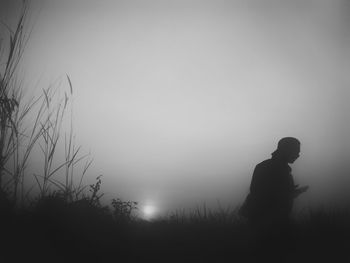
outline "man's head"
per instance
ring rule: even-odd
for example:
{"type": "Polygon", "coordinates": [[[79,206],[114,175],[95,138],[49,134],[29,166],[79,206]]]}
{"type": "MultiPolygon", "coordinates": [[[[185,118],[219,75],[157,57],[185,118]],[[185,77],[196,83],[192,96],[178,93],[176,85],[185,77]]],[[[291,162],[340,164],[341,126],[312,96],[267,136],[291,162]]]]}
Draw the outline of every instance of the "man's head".
{"type": "Polygon", "coordinates": [[[294,163],[295,160],[299,157],[300,151],[300,141],[297,139],[293,137],[283,137],[278,143],[277,150],[271,154],[274,156],[277,156],[289,163],[294,163]]]}

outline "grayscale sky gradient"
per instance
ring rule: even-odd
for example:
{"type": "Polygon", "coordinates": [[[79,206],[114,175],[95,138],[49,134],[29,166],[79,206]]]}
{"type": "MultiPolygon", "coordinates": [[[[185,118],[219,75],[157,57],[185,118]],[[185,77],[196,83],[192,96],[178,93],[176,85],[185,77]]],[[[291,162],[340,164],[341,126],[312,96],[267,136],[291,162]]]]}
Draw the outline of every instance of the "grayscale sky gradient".
{"type": "Polygon", "coordinates": [[[348,1],[317,0],[284,1],[162,0],[93,1],[88,0],[33,1],[31,10],[35,16],[35,26],[22,63],[27,83],[35,83],[40,77],[42,88],[54,79],[70,75],[74,88],[74,125],[78,142],[95,157],[90,172],[92,178],[103,173],[103,190],[108,198],[119,197],[154,205],[160,211],[191,206],[205,202],[214,206],[218,200],[224,204],[238,205],[243,200],[247,192],[254,166],[269,157],[281,137],[292,136],[299,138],[302,144],[301,158],[292,165],[295,180],[302,185],[309,184],[311,189],[299,200],[304,204],[313,201],[322,202],[338,198],[348,190],[344,185],[349,184],[348,169],[349,158],[350,66],[350,5],[348,1]]]}

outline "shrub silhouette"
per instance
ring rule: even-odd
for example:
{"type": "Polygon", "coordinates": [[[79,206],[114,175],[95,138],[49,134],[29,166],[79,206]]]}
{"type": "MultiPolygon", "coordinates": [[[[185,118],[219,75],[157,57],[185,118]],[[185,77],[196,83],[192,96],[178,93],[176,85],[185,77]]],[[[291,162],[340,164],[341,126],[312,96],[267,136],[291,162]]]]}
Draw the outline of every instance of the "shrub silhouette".
{"type": "Polygon", "coordinates": [[[133,211],[137,209],[137,202],[129,201],[124,201],[119,198],[115,199],[112,199],[112,201],[111,203],[113,207],[113,213],[112,211],[115,220],[126,222],[124,221],[129,221],[132,219],[132,215],[133,211]]]}

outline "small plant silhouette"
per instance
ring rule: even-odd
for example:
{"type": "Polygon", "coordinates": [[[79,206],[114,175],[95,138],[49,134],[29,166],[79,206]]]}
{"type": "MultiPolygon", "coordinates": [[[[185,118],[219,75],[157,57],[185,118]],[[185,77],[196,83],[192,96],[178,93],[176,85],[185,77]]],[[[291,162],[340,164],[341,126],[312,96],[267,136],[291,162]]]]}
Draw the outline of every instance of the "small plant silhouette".
{"type": "Polygon", "coordinates": [[[130,201],[124,201],[119,198],[115,199],[112,199],[113,213],[113,217],[118,221],[127,221],[132,219],[132,215],[133,211],[139,209],[137,208],[138,202],[130,201]]]}
{"type": "Polygon", "coordinates": [[[92,205],[96,205],[97,207],[100,203],[100,198],[104,195],[103,193],[99,194],[98,192],[99,192],[102,181],[101,180],[102,175],[101,175],[96,178],[97,182],[95,184],[91,184],[90,187],[89,192],[91,192],[90,203],[92,205]]]}

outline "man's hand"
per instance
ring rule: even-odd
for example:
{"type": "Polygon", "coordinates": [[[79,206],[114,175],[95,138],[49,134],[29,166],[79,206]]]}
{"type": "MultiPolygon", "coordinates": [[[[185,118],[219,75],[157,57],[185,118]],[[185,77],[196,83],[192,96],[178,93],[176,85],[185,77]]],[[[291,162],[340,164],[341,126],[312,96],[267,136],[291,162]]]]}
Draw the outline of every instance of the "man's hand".
{"type": "Polygon", "coordinates": [[[295,185],[294,193],[296,197],[297,196],[298,196],[303,193],[307,191],[309,187],[310,186],[306,186],[300,187],[297,185],[295,185]]]}

